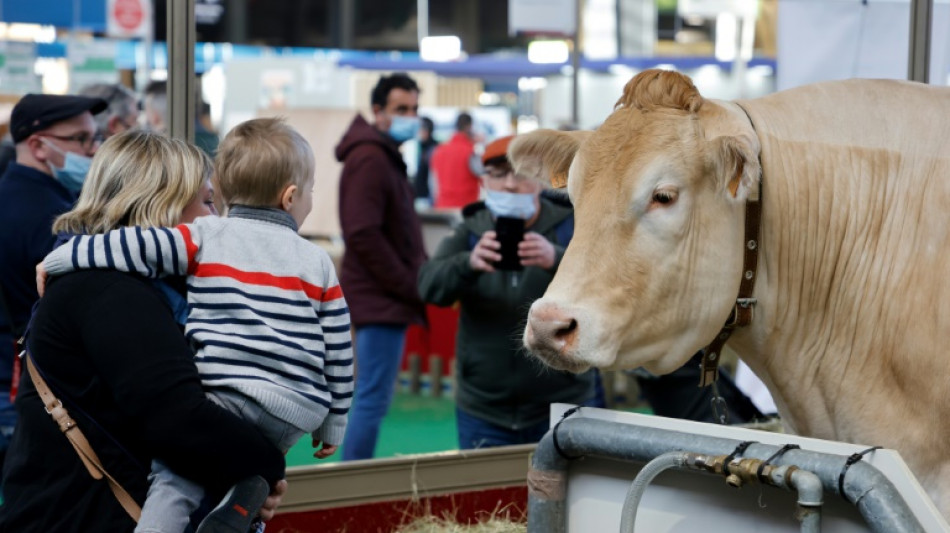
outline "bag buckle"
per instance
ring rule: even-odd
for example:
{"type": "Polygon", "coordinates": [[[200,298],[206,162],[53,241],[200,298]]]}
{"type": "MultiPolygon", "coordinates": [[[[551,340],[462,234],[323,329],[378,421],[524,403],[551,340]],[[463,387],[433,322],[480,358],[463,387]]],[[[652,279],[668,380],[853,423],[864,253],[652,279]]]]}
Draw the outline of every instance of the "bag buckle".
{"type": "Polygon", "coordinates": [[[58,399],[56,399],[54,404],[50,407],[51,406],[44,406],[44,409],[46,413],[52,416],[53,412],[52,411],[58,408],[62,408],[63,406],[62,402],[58,399]]]}

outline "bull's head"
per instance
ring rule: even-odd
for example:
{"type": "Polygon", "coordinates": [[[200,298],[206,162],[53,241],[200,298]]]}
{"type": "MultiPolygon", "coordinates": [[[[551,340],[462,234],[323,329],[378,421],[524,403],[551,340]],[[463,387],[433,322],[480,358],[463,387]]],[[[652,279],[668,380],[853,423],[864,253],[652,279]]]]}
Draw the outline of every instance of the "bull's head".
{"type": "Polygon", "coordinates": [[[704,100],[688,78],[674,72],[651,70],[640,73],[627,84],[613,114],[594,132],[538,131],[517,137],[509,152],[519,172],[556,181],[565,176],[568,192],[575,206],[575,235],[545,296],[532,304],[523,341],[530,352],[551,366],[577,372],[589,367],[628,368],[643,366],[658,374],[675,370],[718,333],[734,305],[742,268],[744,204],[749,194],[758,194],[758,142],[745,114],[736,105],[704,100]]]}

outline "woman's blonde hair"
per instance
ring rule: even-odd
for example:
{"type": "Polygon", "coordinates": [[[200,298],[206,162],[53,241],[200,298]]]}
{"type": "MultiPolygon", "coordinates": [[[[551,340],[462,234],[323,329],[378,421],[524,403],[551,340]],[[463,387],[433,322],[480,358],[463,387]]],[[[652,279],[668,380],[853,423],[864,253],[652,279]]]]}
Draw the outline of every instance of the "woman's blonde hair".
{"type": "Polygon", "coordinates": [[[212,167],[210,159],[204,152],[187,142],[144,131],[130,131],[111,137],[97,151],[75,208],[56,219],[53,227],[53,233],[101,233],[123,226],[174,226],[179,223],[183,210],[195,197],[204,181],[210,178],[212,167]]]}

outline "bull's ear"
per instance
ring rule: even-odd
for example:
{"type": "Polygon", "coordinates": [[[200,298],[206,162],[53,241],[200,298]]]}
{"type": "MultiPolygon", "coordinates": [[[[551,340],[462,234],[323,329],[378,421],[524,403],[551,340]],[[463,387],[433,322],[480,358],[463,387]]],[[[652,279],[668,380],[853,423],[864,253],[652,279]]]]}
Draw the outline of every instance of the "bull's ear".
{"type": "Polygon", "coordinates": [[[568,171],[576,153],[580,146],[593,131],[585,131],[536,130],[529,133],[516,136],[509,147],[508,155],[516,173],[551,185],[555,188],[564,188],[567,184],[568,171]]]}
{"type": "Polygon", "coordinates": [[[761,167],[756,149],[757,143],[750,142],[742,137],[722,136],[710,141],[712,148],[709,152],[709,163],[719,183],[721,189],[725,190],[730,196],[738,200],[744,201],[749,198],[758,198],[759,179],[761,174],[761,167]]]}

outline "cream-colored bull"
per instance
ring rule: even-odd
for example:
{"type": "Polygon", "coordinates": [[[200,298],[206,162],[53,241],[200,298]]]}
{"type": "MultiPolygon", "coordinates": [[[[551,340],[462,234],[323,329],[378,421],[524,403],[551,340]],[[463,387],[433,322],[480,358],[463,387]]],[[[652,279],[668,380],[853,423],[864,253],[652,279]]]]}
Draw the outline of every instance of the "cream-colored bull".
{"type": "Polygon", "coordinates": [[[545,296],[533,304],[523,338],[529,351],[548,364],[563,369],[644,367],[659,374],[672,371],[715,337],[734,306],[742,273],[746,198],[758,196],[761,176],[762,215],[754,322],[735,332],[728,343],[768,386],[790,431],[805,435],[897,449],[947,517],[950,508],[950,279],[950,89],[888,80],[855,80],[816,84],[752,100],[728,102],[703,99],[685,75],[651,69],[629,81],[612,115],[594,132],[539,131],[515,139],[511,153],[521,173],[567,179],[567,187],[576,209],[576,233],[545,296]]]}

